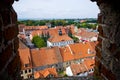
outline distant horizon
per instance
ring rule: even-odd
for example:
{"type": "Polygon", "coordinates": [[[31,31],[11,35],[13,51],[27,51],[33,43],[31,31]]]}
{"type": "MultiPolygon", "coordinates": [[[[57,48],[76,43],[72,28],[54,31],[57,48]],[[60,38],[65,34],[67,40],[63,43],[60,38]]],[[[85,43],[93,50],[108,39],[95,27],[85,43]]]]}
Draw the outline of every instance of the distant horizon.
{"type": "Polygon", "coordinates": [[[38,18],[18,18],[18,20],[57,20],[70,19],[98,19],[96,18],[40,18],[42,19],[38,18]]]}
{"type": "Polygon", "coordinates": [[[80,18],[97,18],[97,14],[100,12],[98,6],[97,7],[96,2],[92,2],[88,0],[35,0],[37,1],[31,0],[21,0],[17,2],[14,2],[13,7],[17,13],[18,15],[18,19],[68,19],[75,18],[73,19],[80,18]]]}

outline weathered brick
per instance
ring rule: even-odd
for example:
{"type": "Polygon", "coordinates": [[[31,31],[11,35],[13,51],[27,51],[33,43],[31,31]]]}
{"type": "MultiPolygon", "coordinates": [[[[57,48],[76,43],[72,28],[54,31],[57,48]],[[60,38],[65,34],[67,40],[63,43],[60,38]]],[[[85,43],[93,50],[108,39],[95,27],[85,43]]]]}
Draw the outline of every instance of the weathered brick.
{"type": "Polygon", "coordinates": [[[98,21],[97,19],[98,23],[102,23],[102,14],[100,12],[98,15],[98,21]]]}
{"type": "MultiPolygon", "coordinates": [[[[97,47],[101,48],[102,52],[99,51],[99,49],[96,49],[97,54],[96,55],[96,59],[95,64],[96,66],[95,65],[96,69],[95,72],[98,71],[98,74],[103,74],[99,76],[103,76],[103,78],[107,78],[109,80],[119,80],[120,78],[120,50],[119,51],[120,43],[120,20],[119,22],[120,18],[120,9],[118,8],[119,4],[119,0],[113,1],[115,0],[96,0],[97,3],[99,7],[100,11],[100,13],[98,15],[98,22],[99,26],[98,29],[99,33],[99,37],[102,37],[102,39],[98,38],[99,44],[98,43],[97,47]],[[102,58],[99,58],[100,56],[101,55],[97,53],[101,53],[102,58]],[[102,64],[100,69],[99,65],[100,67],[100,65],[98,64],[102,64]],[[97,59],[98,57],[99,59],[99,60],[97,59]]],[[[103,80],[107,80],[105,79],[100,79],[103,80]]]]}
{"type": "Polygon", "coordinates": [[[96,76],[100,76],[101,64],[101,62],[97,59],[99,58],[95,58],[95,72],[94,72],[96,76]]]}
{"type": "Polygon", "coordinates": [[[0,71],[3,70],[3,71],[2,75],[0,73],[0,77],[2,80],[6,80],[6,79],[9,80],[7,79],[14,80],[18,80],[15,75],[17,75],[17,73],[18,73],[20,69],[19,69],[17,64],[20,64],[20,57],[19,59],[17,48],[18,50],[18,44],[19,46],[17,39],[14,38],[16,38],[18,34],[18,28],[16,24],[17,24],[17,15],[12,6],[12,5],[14,1],[15,0],[0,0],[0,71]],[[17,57],[18,57],[16,60],[16,56],[14,60],[14,56],[13,52],[15,52],[17,57]],[[13,61],[12,62],[8,61],[13,57],[13,61]],[[3,79],[1,77],[3,74],[5,77],[5,79],[4,79],[4,76],[3,79]],[[10,68],[6,69],[7,66],[10,68]],[[13,41],[14,39],[16,40],[14,41],[13,41]],[[5,65],[7,65],[6,68],[5,65]],[[13,72],[16,71],[18,72],[13,72]],[[19,70],[17,70],[18,68],[19,70]]]}
{"type": "Polygon", "coordinates": [[[4,33],[5,41],[8,41],[12,39],[17,36],[18,32],[18,29],[14,24],[13,27],[8,27],[8,28],[4,30],[4,33]]]}
{"type": "Polygon", "coordinates": [[[0,13],[0,31],[2,28],[2,17],[0,13]]]}
{"type": "Polygon", "coordinates": [[[95,64],[100,70],[102,68],[99,68],[101,65],[101,63],[98,58],[95,58],[95,64]]]}
{"type": "Polygon", "coordinates": [[[115,53],[114,57],[119,61],[120,59],[120,51],[119,51],[115,53]]]}
{"type": "Polygon", "coordinates": [[[3,34],[2,36],[2,18],[0,13],[0,46],[1,46],[3,34]]]}
{"type": "Polygon", "coordinates": [[[0,33],[0,45],[1,47],[3,35],[1,31],[0,33]]]}
{"type": "Polygon", "coordinates": [[[99,48],[96,47],[95,49],[96,51],[96,55],[100,60],[101,58],[101,50],[100,52],[99,48]]]}
{"type": "Polygon", "coordinates": [[[98,26],[99,36],[100,36],[104,37],[103,30],[102,26],[100,25],[98,26]]]}
{"type": "Polygon", "coordinates": [[[3,25],[6,26],[10,24],[11,23],[10,18],[10,12],[9,11],[11,10],[7,9],[4,9],[3,13],[2,11],[1,14],[3,22],[3,25]]]}
{"type": "Polygon", "coordinates": [[[16,37],[14,40],[14,52],[17,52],[18,50],[19,45],[15,45],[19,43],[19,39],[16,37]]]}
{"type": "Polygon", "coordinates": [[[17,23],[17,15],[15,11],[13,10],[15,9],[11,9],[10,15],[11,17],[11,23],[13,24],[17,23]]]}
{"type": "Polygon", "coordinates": [[[5,65],[9,59],[12,55],[12,44],[8,45],[8,46],[3,52],[0,56],[0,66],[1,64],[0,69],[4,68],[5,65]]]}
{"type": "Polygon", "coordinates": [[[14,1],[15,0],[4,0],[5,4],[10,5],[12,5],[14,1]]]}
{"type": "Polygon", "coordinates": [[[110,70],[105,68],[103,64],[101,67],[101,73],[106,77],[107,77],[108,80],[116,80],[115,76],[110,70]]]}
{"type": "Polygon", "coordinates": [[[13,60],[9,63],[8,67],[7,67],[9,75],[10,74],[15,74],[15,71],[19,65],[20,59],[21,58],[17,55],[16,55],[13,60]]]}
{"type": "Polygon", "coordinates": [[[100,48],[102,48],[102,40],[99,36],[98,39],[99,43],[96,45],[100,48]]]}
{"type": "Polygon", "coordinates": [[[111,43],[109,48],[108,48],[111,52],[112,53],[116,50],[117,46],[115,45],[117,44],[111,43]]]}

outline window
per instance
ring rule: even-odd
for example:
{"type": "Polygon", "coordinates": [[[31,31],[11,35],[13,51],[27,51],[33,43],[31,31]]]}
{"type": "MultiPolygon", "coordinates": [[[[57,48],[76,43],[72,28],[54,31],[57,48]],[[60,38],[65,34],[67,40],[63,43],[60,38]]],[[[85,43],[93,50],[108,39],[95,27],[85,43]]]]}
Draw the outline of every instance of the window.
{"type": "Polygon", "coordinates": [[[32,78],[32,75],[30,75],[30,78],[32,78]]]}
{"type": "Polygon", "coordinates": [[[80,75],[80,73],[77,73],[77,75],[80,75]]]}
{"type": "Polygon", "coordinates": [[[32,78],[32,75],[27,76],[30,78],[32,78]]]}
{"type": "Polygon", "coordinates": [[[91,69],[91,71],[94,71],[94,69],[91,69]]]}
{"type": "Polygon", "coordinates": [[[79,59],[79,62],[81,62],[81,59],[79,59]]]}
{"type": "Polygon", "coordinates": [[[67,62],[66,65],[69,65],[69,62],[67,62]]]}
{"type": "Polygon", "coordinates": [[[29,69],[29,72],[31,72],[31,69],[29,69]]]}
{"type": "Polygon", "coordinates": [[[23,76],[21,76],[21,79],[23,79],[23,76]]]}
{"type": "Polygon", "coordinates": [[[91,70],[88,71],[91,72],[91,70]]]}
{"type": "Polygon", "coordinates": [[[71,43],[71,41],[68,42],[71,43]]]}
{"type": "Polygon", "coordinates": [[[70,45],[70,40],[69,43],[70,45]]]}
{"type": "Polygon", "coordinates": [[[60,43],[56,43],[57,47],[59,44],[60,43]]]}
{"type": "Polygon", "coordinates": [[[56,66],[57,67],[58,67],[57,63],[56,66]]]}
{"type": "Polygon", "coordinates": [[[53,77],[53,75],[51,74],[48,76],[46,77],[49,78],[53,77]]]}
{"type": "Polygon", "coordinates": [[[53,45],[54,47],[54,42],[53,45]]]}
{"type": "Polygon", "coordinates": [[[25,73],[27,73],[27,70],[25,70],[25,73]]]}

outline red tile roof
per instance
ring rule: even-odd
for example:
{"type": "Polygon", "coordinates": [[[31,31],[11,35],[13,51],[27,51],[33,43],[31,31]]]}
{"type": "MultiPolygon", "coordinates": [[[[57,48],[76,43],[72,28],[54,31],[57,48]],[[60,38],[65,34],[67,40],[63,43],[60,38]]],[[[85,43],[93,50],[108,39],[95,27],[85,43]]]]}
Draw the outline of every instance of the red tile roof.
{"type": "Polygon", "coordinates": [[[69,61],[74,59],[74,57],[71,53],[68,47],[66,46],[67,47],[62,48],[64,47],[60,48],[60,51],[63,59],[63,61],[69,61]]]}
{"type": "Polygon", "coordinates": [[[48,29],[48,26],[25,26],[24,29],[27,30],[39,30],[44,29],[48,29]]]}
{"type": "Polygon", "coordinates": [[[85,60],[81,63],[77,64],[71,64],[70,67],[72,71],[73,75],[78,75],[76,74],[81,73],[89,71],[89,70],[94,68],[95,64],[95,60],[93,59],[83,59],[85,60]]]}
{"type": "Polygon", "coordinates": [[[55,77],[59,76],[57,74],[56,68],[46,68],[46,69],[38,71],[34,73],[34,78],[36,79],[41,78],[45,78],[50,75],[53,75],[55,77]]]}
{"type": "Polygon", "coordinates": [[[18,49],[21,63],[21,70],[25,70],[24,69],[32,67],[31,64],[31,59],[30,52],[29,48],[20,41],[19,42],[19,49],[18,49]],[[29,64],[29,66],[27,67],[25,67],[25,64],[29,64]]]}
{"type": "Polygon", "coordinates": [[[92,59],[87,58],[89,59],[84,59],[83,65],[84,64],[85,64],[88,70],[93,69],[95,65],[95,61],[96,60],[92,59]]]}
{"type": "Polygon", "coordinates": [[[90,42],[85,42],[87,43],[81,43],[71,44],[65,47],[61,48],[60,47],[61,54],[63,58],[63,61],[70,61],[68,60],[78,59],[82,58],[95,56],[95,52],[96,53],[94,48],[90,45],[90,42]],[[88,52],[88,48],[91,52],[89,55],[88,52]]]}
{"type": "MultiPolygon", "coordinates": [[[[48,31],[50,36],[54,36],[58,35],[58,30],[60,29],[56,28],[51,28],[49,29],[37,30],[32,31],[31,34],[33,36],[34,36],[42,35],[43,34],[41,33],[46,34],[48,31]]],[[[61,28],[63,36],[65,33],[66,35],[65,29],[63,27],[62,30],[61,28]]]]}
{"type": "Polygon", "coordinates": [[[75,35],[82,37],[83,38],[87,38],[98,37],[98,33],[94,32],[90,32],[88,31],[84,28],[80,28],[77,34],[75,35]]]}
{"type": "Polygon", "coordinates": [[[33,63],[33,67],[35,67],[47,65],[53,64],[57,63],[62,62],[62,58],[60,54],[59,49],[58,47],[55,47],[51,48],[43,48],[36,50],[38,49],[32,49],[31,51],[31,55],[33,63]]]}
{"type": "Polygon", "coordinates": [[[63,34],[66,29],[70,29],[73,35],[75,33],[74,29],[74,25],[69,25],[65,26],[56,26],[57,29],[62,29],[63,34]]]}
{"type": "Polygon", "coordinates": [[[39,36],[43,34],[48,34],[46,33],[50,31],[47,30],[36,30],[31,32],[32,37],[37,36],[39,36]]]}
{"type": "Polygon", "coordinates": [[[67,35],[55,35],[57,36],[53,36],[48,39],[48,41],[53,42],[60,42],[65,41],[74,40],[67,35]]]}
{"type": "Polygon", "coordinates": [[[71,67],[70,65],[73,75],[77,75],[79,73],[86,72],[87,70],[85,66],[85,64],[84,66],[81,62],[80,64],[71,64],[71,67]]]}

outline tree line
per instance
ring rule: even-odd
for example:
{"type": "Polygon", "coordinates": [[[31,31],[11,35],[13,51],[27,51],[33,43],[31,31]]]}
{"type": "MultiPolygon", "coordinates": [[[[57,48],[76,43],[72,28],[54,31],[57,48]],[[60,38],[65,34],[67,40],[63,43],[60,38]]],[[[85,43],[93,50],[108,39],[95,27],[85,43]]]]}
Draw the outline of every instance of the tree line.
{"type": "Polygon", "coordinates": [[[56,19],[58,20],[52,19],[54,20],[24,20],[18,21],[18,24],[25,24],[27,26],[40,26],[48,24],[47,23],[51,24],[51,27],[60,26],[73,25],[77,26],[79,28],[95,28],[97,25],[97,20],[95,19],[86,19],[86,22],[81,23],[80,20],[81,19],[56,19]],[[92,24],[91,25],[91,23],[92,23],[92,24]]]}

